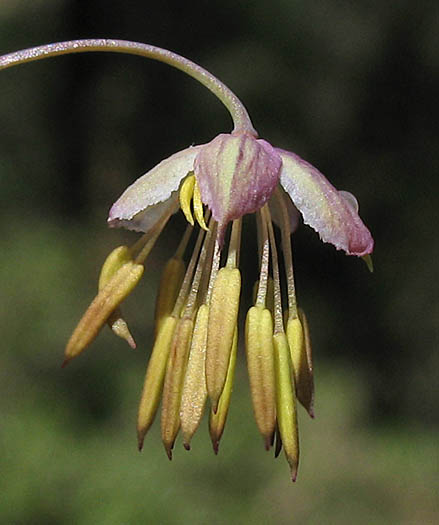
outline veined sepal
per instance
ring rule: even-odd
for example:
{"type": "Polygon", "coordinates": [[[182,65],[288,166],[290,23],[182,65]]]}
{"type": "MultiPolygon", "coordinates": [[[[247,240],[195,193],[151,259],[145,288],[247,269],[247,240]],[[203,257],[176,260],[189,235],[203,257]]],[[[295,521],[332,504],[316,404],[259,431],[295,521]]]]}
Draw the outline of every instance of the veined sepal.
{"type": "Polygon", "coordinates": [[[252,134],[245,133],[221,134],[202,147],[194,162],[194,170],[203,203],[208,205],[213,217],[218,223],[219,238],[222,243],[226,227],[229,222],[239,218],[248,213],[253,213],[259,209],[267,202],[274,190],[279,180],[282,162],[280,156],[272,146],[264,140],[255,138],[252,134]]]}

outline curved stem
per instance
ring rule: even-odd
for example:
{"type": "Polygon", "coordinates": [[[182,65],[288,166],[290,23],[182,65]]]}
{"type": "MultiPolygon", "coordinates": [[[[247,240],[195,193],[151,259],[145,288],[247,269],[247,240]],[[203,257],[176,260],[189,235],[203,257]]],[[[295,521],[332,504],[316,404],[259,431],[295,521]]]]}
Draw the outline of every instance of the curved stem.
{"type": "Polygon", "coordinates": [[[23,63],[64,54],[99,51],[104,52],[116,52],[137,55],[159,61],[167,64],[184,72],[195,79],[211,91],[226,107],[230,113],[234,124],[234,132],[247,132],[257,137],[257,133],[254,129],[247,111],[242,103],[234,93],[224,84],[213,75],[200,66],[189,60],[168,50],[151,45],[129,41],[109,39],[83,39],[49,44],[27,49],[4,55],[0,57],[0,70],[23,63]]]}

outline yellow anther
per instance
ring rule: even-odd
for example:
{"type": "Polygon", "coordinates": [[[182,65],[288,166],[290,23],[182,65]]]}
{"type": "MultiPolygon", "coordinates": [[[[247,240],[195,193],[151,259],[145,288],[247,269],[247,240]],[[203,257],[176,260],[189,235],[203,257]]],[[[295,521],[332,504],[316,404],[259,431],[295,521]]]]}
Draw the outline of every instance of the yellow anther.
{"type": "Polygon", "coordinates": [[[217,455],[219,447],[219,442],[222,436],[227,418],[233,386],[236,363],[236,359],[238,342],[238,331],[235,327],[232,346],[225,384],[219,400],[216,413],[212,409],[210,413],[209,424],[209,430],[214,451],[217,455]]]}
{"type": "Polygon", "coordinates": [[[182,259],[173,257],[167,263],[161,277],[156,301],[155,312],[155,335],[157,336],[163,321],[166,317],[172,313],[178,293],[184,277],[185,271],[185,266],[182,259]]]}
{"type": "Polygon", "coordinates": [[[209,314],[206,359],[206,376],[207,388],[214,412],[216,411],[219,399],[225,384],[232,346],[235,328],[237,322],[241,283],[240,271],[236,268],[224,267],[218,273],[212,291],[209,314]]]}
{"type": "Polygon", "coordinates": [[[180,408],[182,391],[188,355],[191,343],[194,321],[190,318],[181,318],[177,324],[172,342],[168,361],[163,389],[163,393],[161,419],[161,432],[162,440],[169,458],[172,459],[172,451],[177,434],[180,427],[180,408]]]}
{"type": "Polygon", "coordinates": [[[294,390],[291,380],[292,375],[290,371],[290,355],[287,338],[284,332],[273,335],[276,385],[276,397],[277,419],[279,431],[287,460],[290,466],[292,481],[296,480],[299,457],[299,448],[296,404],[294,390]]]}
{"type": "MultiPolygon", "coordinates": [[[[128,246],[119,246],[110,253],[102,266],[99,278],[98,289],[101,290],[121,267],[128,262],[132,261],[132,256],[128,246]]],[[[115,335],[127,341],[132,348],[136,348],[135,342],[129,330],[127,323],[123,318],[120,308],[117,308],[109,317],[107,323],[115,335]]]]}
{"type": "Polygon", "coordinates": [[[314,417],[314,377],[313,372],[312,349],[308,323],[305,314],[301,308],[299,308],[298,313],[303,329],[304,352],[306,356],[306,367],[303,368],[303,372],[297,389],[300,394],[299,400],[306,409],[311,417],[314,417]]]}
{"type": "Polygon", "coordinates": [[[103,325],[124,299],[128,296],[138,283],[143,273],[144,269],[143,265],[128,262],[119,268],[100,291],[88,308],[84,315],[79,322],[70,339],[65,350],[65,359],[63,366],[69,361],[81,353],[92,341],[96,337],[103,325]]]}
{"type": "Polygon", "coordinates": [[[304,329],[300,318],[293,318],[288,320],[287,325],[287,336],[290,352],[294,375],[297,398],[307,411],[313,418],[313,400],[314,394],[312,364],[308,360],[305,338],[304,329]]]}
{"type": "Polygon", "coordinates": [[[208,228],[205,222],[204,218],[203,205],[201,198],[199,187],[197,182],[195,180],[195,184],[193,194],[193,208],[195,217],[198,223],[202,229],[208,231],[208,228]]]}
{"type": "Polygon", "coordinates": [[[195,177],[193,174],[186,177],[182,184],[179,195],[180,202],[180,206],[188,222],[192,225],[194,225],[194,220],[192,215],[191,206],[191,202],[193,197],[194,191],[195,181],[195,177]]]}
{"type": "Polygon", "coordinates": [[[177,318],[172,316],[167,316],[161,325],[158,335],[155,340],[154,345],[148,365],[139,407],[137,424],[138,444],[139,450],[142,450],[144,438],[154,419],[160,399],[162,390],[166,367],[177,322],[177,318]]]}
{"type": "Polygon", "coordinates": [[[98,289],[101,290],[109,281],[113,276],[122,266],[128,262],[132,261],[132,256],[130,251],[127,246],[119,246],[112,251],[107,257],[101,269],[98,285],[98,289]]]}
{"type": "Polygon", "coordinates": [[[255,305],[248,312],[246,322],[246,350],[249,376],[255,419],[260,432],[264,438],[266,449],[270,448],[275,428],[276,416],[276,392],[274,366],[273,331],[273,323],[271,311],[255,305]]]}
{"type": "Polygon", "coordinates": [[[201,305],[197,313],[185,378],[183,388],[180,411],[181,427],[184,445],[188,451],[190,448],[190,442],[200,423],[203,414],[207,393],[205,374],[205,360],[207,336],[207,331],[209,307],[206,305],[201,305]]]}

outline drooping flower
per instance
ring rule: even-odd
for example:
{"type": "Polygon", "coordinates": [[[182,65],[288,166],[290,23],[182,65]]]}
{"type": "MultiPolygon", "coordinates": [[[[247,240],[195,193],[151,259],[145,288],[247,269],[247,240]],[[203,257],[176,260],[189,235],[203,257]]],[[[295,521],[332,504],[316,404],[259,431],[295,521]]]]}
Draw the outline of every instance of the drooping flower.
{"type": "Polygon", "coordinates": [[[164,61],[182,69],[202,82],[226,104],[237,124],[231,134],[220,134],[207,144],[189,147],[164,160],[128,187],[110,209],[108,225],[143,232],[143,236],[131,247],[118,247],[109,255],[101,271],[97,295],[73,332],[65,351],[65,364],[78,355],[90,344],[105,323],[117,334],[135,346],[119,306],[136,286],[144,272],[144,262],[171,216],[181,209],[190,224],[174,255],[168,262],[161,278],[155,316],[155,340],[148,365],[138,413],[138,443],[141,450],[146,433],[154,420],[161,399],[161,435],[170,460],[178,431],[182,432],[184,446],[188,449],[209,400],[209,429],[215,454],[218,450],[230,403],[239,337],[238,318],[241,288],[239,261],[243,215],[255,214],[257,227],[259,279],[256,284],[254,304],[247,313],[244,338],[255,419],[267,450],[275,444],[276,457],[283,447],[291,469],[292,479],[296,478],[299,454],[296,398],[313,418],[314,387],[311,348],[307,319],[296,301],[291,240],[299,216],[327,242],[349,255],[363,256],[370,265],[373,245],[371,234],[359,217],[357,200],[350,193],[336,190],[318,170],[295,154],[272,146],[257,135],[242,104],[225,86],[200,67],[170,52],[141,44],[95,40],[50,45],[0,58],[0,68],[44,56],[99,47],[104,50],[124,49],[164,61]],[[273,222],[280,228],[284,275],[280,273],[278,249],[273,222]],[[186,256],[190,235],[197,235],[192,255],[186,256]],[[282,286],[286,289],[287,305],[282,304],[282,286]],[[194,234],[195,220],[200,227],[194,234]]]}
{"type": "MultiPolygon", "coordinates": [[[[255,416],[267,449],[272,446],[275,433],[283,444],[295,478],[298,458],[296,399],[313,415],[313,380],[311,350],[306,319],[296,304],[291,248],[291,210],[302,215],[304,221],[318,232],[322,240],[351,255],[366,256],[373,251],[373,239],[358,215],[354,196],[336,190],[318,170],[294,154],[271,146],[268,142],[246,133],[220,134],[208,144],[188,148],[169,157],[131,185],[110,209],[108,225],[144,232],[144,244],[155,238],[171,215],[181,208],[192,225],[194,214],[200,227],[194,252],[184,276],[182,257],[189,235],[185,236],[175,257],[170,260],[162,281],[156,319],[156,339],[147,373],[139,412],[138,429],[140,448],[155,415],[162,390],[162,436],[169,458],[180,426],[186,449],[199,424],[208,397],[211,405],[210,429],[214,447],[217,452],[227,412],[235,360],[241,275],[238,268],[242,215],[256,214],[259,233],[259,277],[255,305],[248,311],[245,334],[246,349],[255,416]],[[288,306],[285,322],[281,298],[282,279],[279,274],[277,247],[270,214],[275,216],[281,232],[286,275],[288,306]],[[222,254],[225,250],[225,232],[231,222],[232,228],[224,265],[219,269],[222,254]]],[[[67,352],[67,359],[72,348],[76,353],[79,348],[75,342],[67,352]]]]}

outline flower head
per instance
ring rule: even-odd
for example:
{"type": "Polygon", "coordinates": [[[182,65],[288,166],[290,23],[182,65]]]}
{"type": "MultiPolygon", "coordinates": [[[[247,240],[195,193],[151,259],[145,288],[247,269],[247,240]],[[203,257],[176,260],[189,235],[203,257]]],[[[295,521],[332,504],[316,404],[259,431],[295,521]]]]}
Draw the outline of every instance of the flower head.
{"type": "Polygon", "coordinates": [[[135,344],[119,306],[136,286],[144,272],[144,264],[156,241],[171,216],[181,209],[189,223],[185,234],[163,272],[156,304],[155,339],[148,365],[138,413],[138,443],[141,450],[146,433],[154,420],[161,399],[161,435],[170,460],[177,435],[180,430],[187,450],[209,400],[209,429],[214,451],[218,451],[230,403],[239,337],[238,318],[241,289],[239,262],[243,215],[255,214],[257,226],[259,278],[255,286],[254,304],[247,313],[244,337],[255,420],[268,450],[274,445],[276,457],[283,447],[294,481],[297,473],[299,450],[296,399],[313,418],[314,389],[311,346],[306,316],[297,304],[294,280],[291,235],[298,223],[299,216],[320,235],[322,240],[351,255],[365,257],[369,265],[373,244],[371,234],[359,217],[357,200],[350,193],[336,190],[318,170],[295,154],[272,146],[257,136],[244,106],[226,86],[201,67],[169,51],[144,44],[114,40],[96,39],[50,44],[0,57],[0,69],[24,62],[66,53],[94,50],[128,52],[166,62],[195,78],[213,92],[231,112],[235,127],[231,134],[220,134],[207,144],[190,147],[172,155],[134,182],[111,207],[108,224],[144,233],[132,247],[120,246],[109,255],[102,268],[96,296],[77,326],[66,347],[64,365],[81,353],[94,339],[105,324],[135,348],[135,344]],[[280,272],[277,242],[272,222],[280,228],[284,275],[280,272]],[[189,238],[196,235],[192,255],[187,255],[189,238]],[[286,289],[287,305],[282,305],[282,288],[286,289]],[[194,234],[195,219],[200,227],[194,234]]]}
{"type": "MultiPolygon", "coordinates": [[[[296,400],[300,401],[312,417],[314,396],[311,348],[306,318],[296,303],[291,245],[292,224],[300,212],[304,222],[316,230],[324,242],[328,242],[350,255],[365,256],[373,251],[373,239],[358,215],[358,206],[352,194],[336,190],[318,170],[295,154],[273,147],[267,142],[248,133],[220,134],[207,144],[188,148],[169,157],[133,183],[112,206],[108,220],[110,226],[127,228],[145,233],[137,251],[155,239],[171,215],[181,208],[190,225],[174,256],[167,265],[161,282],[156,312],[156,338],[147,371],[138,417],[139,448],[153,420],[162,395],[162,438],[170,459],[176,437],[181,427],[185,448],[190,449],[190,441],[201,420],[207,399],[211,404],[210,431],[215,453],[223,431],[230,400],[238,340],[238,316],[241,286],[239,259],[242,215],[253,213],[257,219],[259,243],[259,277],[254,305],[247,314],[245,342],[255,418],[268,450],[277,439],[276,455],[283,446],[295,480],[298,462],[298,446],[296,400]],[[194,214],[200,227],[194,251],[185,270],[183,257],[194,222],[194,214]],[[273,218],[280,228],[286,278],[280,276],[273,218]],[[282,280],[286,282],[288,305],[284,313],[281,298],[282,280]],[[225,241],[228,224],[232,224],[227,251],[225,241]]],[[[137,256],[136,263],[141,265],[144,256],[137,256]]]]}

